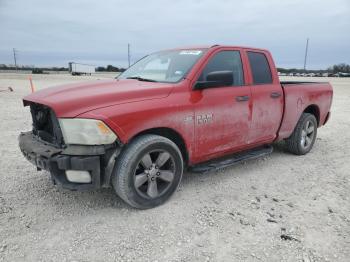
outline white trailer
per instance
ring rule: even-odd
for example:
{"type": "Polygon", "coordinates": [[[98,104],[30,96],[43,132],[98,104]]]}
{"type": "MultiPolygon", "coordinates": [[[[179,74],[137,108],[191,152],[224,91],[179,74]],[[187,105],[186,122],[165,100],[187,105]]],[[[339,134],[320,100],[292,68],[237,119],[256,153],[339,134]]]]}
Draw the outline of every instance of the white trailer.
{"type": "Polygon", "coordinates": [[[95,73],[95,66],[86,64],[82,64],[73,62],[69,62],[69,72],[73,75],[80,75],[84,74],[86,75],[90,75],[93,73],[95,73]]]}

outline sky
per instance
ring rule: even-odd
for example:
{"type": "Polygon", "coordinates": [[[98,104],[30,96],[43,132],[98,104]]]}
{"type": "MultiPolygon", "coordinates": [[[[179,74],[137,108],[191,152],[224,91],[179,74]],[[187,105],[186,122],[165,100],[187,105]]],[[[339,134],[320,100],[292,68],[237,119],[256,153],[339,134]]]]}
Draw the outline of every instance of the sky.
{"type": "Polygon", "coordinates": [[[146,0],[142,1],[130,0],[123,1],[117,0],[58,0],[0,0],[0,64],[14,64],[12,50],[16,47],[18,64],[41,66],[67,66],[69,61],[105,66],[109,64],[122,67],[127,66],[127,43],[131,44],[131,61],[134,62],[145,55],[163,49],[186,46],[222,44],[223,45],[239,45],[270,49],[278,67],[303,68],[306,39],[310,38],[307,69],[324,69],[336,63],[350,63],[350,0],[187,0],[146,0]]]}

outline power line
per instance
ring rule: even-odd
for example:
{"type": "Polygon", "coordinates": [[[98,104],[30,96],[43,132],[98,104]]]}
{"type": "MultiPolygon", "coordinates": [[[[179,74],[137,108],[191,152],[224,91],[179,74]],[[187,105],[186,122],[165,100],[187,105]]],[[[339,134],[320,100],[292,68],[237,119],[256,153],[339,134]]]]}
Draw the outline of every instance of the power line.
{"type": "Polygon", "coordinates": [[[309,38],[307,38],[306,45],[305,53],[304,62],[304,72],[306,69],[307,56],[308,52],[309,38]]]}
{"type": "Polygon", "coordinates": [[[130,45],[128,42],[128,67],[130,67],[130,45]]]}
{"type": "Polygon", "coordinates": [[[17,71],[17,51],[14,47],[13,50],[14,61],[15,65],[17,71]]]}

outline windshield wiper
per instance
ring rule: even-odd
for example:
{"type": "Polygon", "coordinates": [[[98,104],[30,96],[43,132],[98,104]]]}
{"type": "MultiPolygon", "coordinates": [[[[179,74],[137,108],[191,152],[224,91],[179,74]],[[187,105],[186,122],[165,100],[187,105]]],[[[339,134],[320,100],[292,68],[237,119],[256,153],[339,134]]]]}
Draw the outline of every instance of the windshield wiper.
{"type": "Polygon", "coordinates": [[[128,77],[125,79],[135,79],[140,81],[151,82],[158,82],[155,80],[151,79],[143,78],[139,76],[131,76],[133,77],[128,77]]]}

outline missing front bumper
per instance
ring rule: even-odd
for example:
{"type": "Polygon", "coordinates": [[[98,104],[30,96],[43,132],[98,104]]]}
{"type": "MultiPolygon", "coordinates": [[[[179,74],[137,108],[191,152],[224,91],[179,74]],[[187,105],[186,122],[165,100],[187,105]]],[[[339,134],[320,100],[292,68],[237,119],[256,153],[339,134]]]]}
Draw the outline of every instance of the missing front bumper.
{"type": "Polygon", "coordinates": [[[108,165],[114,165],[115,159],[120,149],[112,145],[108,146],[106,149],[102,146],[90,146],[86,147],[82,146],[73,149],[69,148],[61,149],[38,139],[32,132],[21,133],[19,137],[19,146],[25,158],[39,169],[43,169],[49,171],[55,184],[71,190],[86,190],[97,189],[103,187],[108,187],[110,184],[110,178],[112,170],[108,165]],[[89,183],[77,183],[69,181],[66,174],[66,170],[81,171],[85,171],[89,172],[91,179],[89,183]]]}

